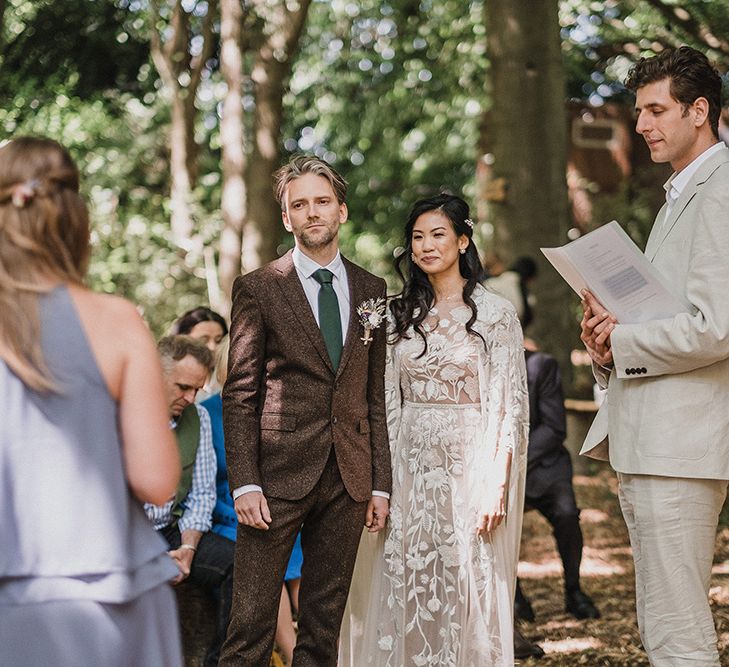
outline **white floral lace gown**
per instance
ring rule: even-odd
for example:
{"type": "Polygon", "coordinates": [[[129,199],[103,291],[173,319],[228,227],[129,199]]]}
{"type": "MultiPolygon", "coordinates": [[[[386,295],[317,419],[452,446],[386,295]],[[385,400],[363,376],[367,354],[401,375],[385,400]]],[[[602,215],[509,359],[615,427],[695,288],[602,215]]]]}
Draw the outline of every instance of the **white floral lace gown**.
{"type": "Polygon", "coordinates": [[[519,323],[503,301],[479,288],[479,312],[488,305],[494,322],[480,322],[476,328],[486,341],[466,332],[465,325],[472,313],[468,306],[445,303],[434,308],[423,323],[429,347],[422,357],[423,341],[417,334],[394,345],[388,361],[387,396],[393,470],[390,525],[380,539],[364,535],[343,629],[340,667],[371,665],[383,667],[423,666],[474,667],[513,665],[512,604],[516,559],[513,531],[520,531],[523,490],[522,457],[526,396],[523,371],[523,353],[519,323]],[[516,449],[507,527],[498,528],[493,539],[481,539],[475,532],[490,471],[489,463],[498,448],[516,449]]]}

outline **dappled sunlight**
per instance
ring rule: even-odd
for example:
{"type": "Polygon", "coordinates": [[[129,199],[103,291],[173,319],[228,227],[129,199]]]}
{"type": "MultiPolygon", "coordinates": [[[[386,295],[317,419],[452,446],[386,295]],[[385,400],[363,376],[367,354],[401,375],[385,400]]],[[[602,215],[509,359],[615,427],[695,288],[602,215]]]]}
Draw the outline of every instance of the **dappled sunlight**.
{"type": "Polygon", "coordinates": [[[547,576],[562,576],[562,564],[560,558],[550,558],[540,562],[540,563],[520,561],[518,567],[518,576],[525,578],[541,578],[547,576]]]}
{"type": "Polygon", "coordinates": [[[729,586],[723,585],[715,586],[710,588],[709,596],[711,603],[724,606],[729,606],[729,586]]]}
{"type": "Polygon", "coordinates": [[[609,517],[606,513],[600,510],[596,509],[582,509],[580,515],[580,520],[582,524],[589,523],[599,523],[607,521],[609,517]]]}
{"type": "MultiPolygon", "coordinates": [[[[521,556],[518,570],[524,592],[532,604],[536,618],[534,623],[520,623],[520,628],[525,637],[539,644],[545,651],[545,656],[539,660],[530,659],[519,662],[522,667],[576,667],[580,665],[599,667],[648,667],[648,661],[640,641],[635,612],[634,568],[628,536],[615,493],[617,489],[614,473],[606,469],[593,477],[576,476],[574,482],[578,506],[582,508],[581,521],[585,544],[581,566],[582,589],[592,597],[603,618],[595,620],[577,620],[565,610],[562,568],[550,526],[536,511],[525,514],[521,556]]],[[[717,534],[716,562],[713,568],[710,595],[723,663],[729,665],[729,544],[729,529],[723,528],[717,534]]]]}
{"type": "Polygon", "coordinates": [[[611,576],[616,575],[622,575],[626,573],[626,569],[620,564],[608,560],[588,558],[583,557],[580,569],[581,575],[584,577],[611,576]]]}
{"type": "Polygon", "coordinates": [[[545,623],[540,627],[546,632],[558,632],[563,635],[566,630],[571,631],[575,631],[578,629],[583,627],[583,622],[566,615],[564,619],[549,621],[545,623]]]}
{"type": "Polygon", "coordinates": [[[579,638],[568,638],[564,640],[556,641],[547,641],[540,643],[546,654],[567,653],[572,653],[589,649],[598,649],[603,647],[603,643],[593,637],[581,637],[579,638]]]}

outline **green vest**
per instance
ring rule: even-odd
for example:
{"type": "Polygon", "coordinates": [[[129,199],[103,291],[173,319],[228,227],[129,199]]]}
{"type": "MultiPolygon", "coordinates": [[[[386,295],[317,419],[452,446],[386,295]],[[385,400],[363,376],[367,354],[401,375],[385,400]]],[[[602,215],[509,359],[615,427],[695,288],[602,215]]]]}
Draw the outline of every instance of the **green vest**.
{"type": "Polygon", "coordinates": [[[185,509],[183,502],[191,490],[193,470],[200,439],[200,419],[195,405],[190,404],[184,409],[178,420],[175,430],[180,456],[182,469],[180,481],[177,487],[172,513],[177,519],[181,517],[185,509]]]}

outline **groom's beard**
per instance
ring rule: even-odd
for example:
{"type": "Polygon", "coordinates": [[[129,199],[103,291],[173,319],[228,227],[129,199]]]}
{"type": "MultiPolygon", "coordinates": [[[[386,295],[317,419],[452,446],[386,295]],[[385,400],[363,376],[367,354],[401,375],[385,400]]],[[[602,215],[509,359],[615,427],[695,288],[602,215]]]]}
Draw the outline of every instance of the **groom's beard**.
{"type": "Polygon", "coordinates": [[[330,245],[336,239],[338,231],[338,225],[335,224],[330,226],[330,223],[322,221],[323,226],[312,229],[305,228],[301,230],[298,240],[303,247],[311,250],[315,250],[330,245]]]}

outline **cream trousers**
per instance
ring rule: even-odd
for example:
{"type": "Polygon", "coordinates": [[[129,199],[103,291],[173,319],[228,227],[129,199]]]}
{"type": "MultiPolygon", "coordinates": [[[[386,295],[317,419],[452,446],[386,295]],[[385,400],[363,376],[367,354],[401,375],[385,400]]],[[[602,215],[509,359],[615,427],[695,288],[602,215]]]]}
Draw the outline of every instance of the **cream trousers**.
{"type": "Polygon", "coordinates": [[[620,504],[629,532],[635,566],[637,615],[640,635],[652,667],[720,667],[716,633],[708,599],[718,517],[727,493],[727,480],[692,479],[618,473],[620,504]]]}

